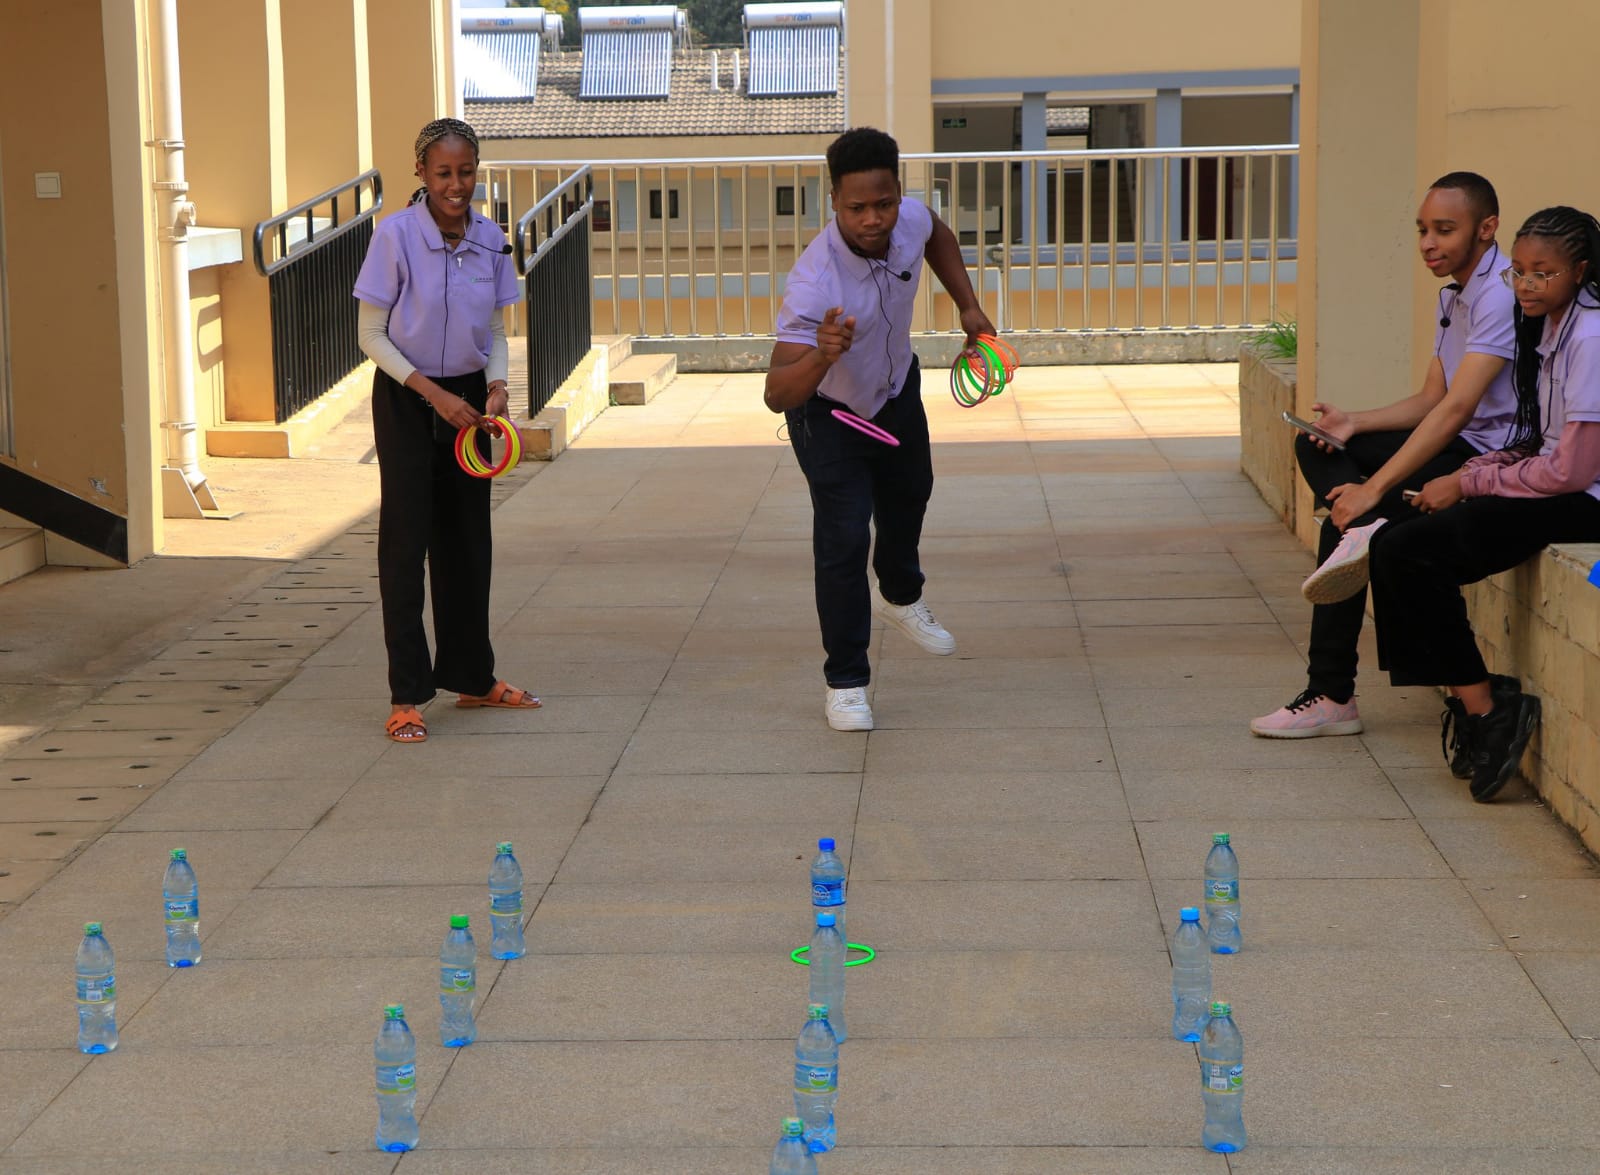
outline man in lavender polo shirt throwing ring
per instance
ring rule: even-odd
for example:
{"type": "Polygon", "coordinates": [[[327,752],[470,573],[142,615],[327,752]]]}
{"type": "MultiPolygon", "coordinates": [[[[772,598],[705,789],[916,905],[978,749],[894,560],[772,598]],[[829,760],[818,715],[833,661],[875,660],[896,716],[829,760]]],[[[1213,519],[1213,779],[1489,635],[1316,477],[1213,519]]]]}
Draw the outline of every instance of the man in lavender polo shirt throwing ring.
{"type": "Polygon", "coordinates": [[[977,302],[956,237],[923,203],[901,197],[898,146],[890,136],[872,128],[855,128],[838,137],[826,152],[835,217],[801,255],[789,276],[763,396],[769,410],[785,413],[790,441],[812,494],[816,602],[825,652],[826,720],[835,730],[871,730],[874,720],[866,694],[873,609],[926,652],[947,656],[956,644],[922,601],[923,576],[917,549],[933,482],[928,426],[920,397],[920,370],[910,342],[910,326],[924,259],[957,305],[968,343],[995,329],[977,302]],[[899,442],[893,446],[834,416],[837,409],[869,422],[899,442]],[[868,585],[868,554],[875,522],[877,539],[871,560],[879,590],[868,585]]]}

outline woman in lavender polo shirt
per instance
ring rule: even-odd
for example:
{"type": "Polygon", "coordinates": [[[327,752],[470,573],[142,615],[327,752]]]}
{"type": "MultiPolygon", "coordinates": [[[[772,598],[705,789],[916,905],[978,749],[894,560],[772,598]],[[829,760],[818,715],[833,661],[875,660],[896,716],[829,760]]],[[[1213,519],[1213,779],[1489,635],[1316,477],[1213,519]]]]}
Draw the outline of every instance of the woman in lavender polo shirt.
{"type": "Polygon", "coordinates": [[[500,310],[519,300],[520,288],[502,231],[471,211],[478,163],[478,138],[468,123],[443,118],[424,127],[416,142],[416,175],[424,182],[408,206],[379,224],[355,286],[361,347],[379,368],[374,380],[373,417],[381,487],[378,563],[392,705],[385,732],[395,742],[422,742],[428,736],[420,709],[440,688],[459,693],[457,707],[537,708],[539,699],[496,678],[489,632],[489,601],[492,555],[488,481],[466,475],[455,458],[454,441],[459,429],[507,412],[507,347],[500,310]],[[423,619],[425,562],[431,587],[436,653],[431,659],[423,619]]]}

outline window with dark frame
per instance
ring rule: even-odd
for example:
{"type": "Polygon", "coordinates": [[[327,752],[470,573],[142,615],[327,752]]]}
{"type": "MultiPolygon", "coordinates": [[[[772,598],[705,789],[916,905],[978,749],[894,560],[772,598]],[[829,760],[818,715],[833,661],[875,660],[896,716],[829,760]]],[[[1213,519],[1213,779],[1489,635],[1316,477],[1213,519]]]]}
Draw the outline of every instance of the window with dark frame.
{"type": "MultiPolygon", "coordinates": [[[[775,214],[781,216],[792,216],[796,214],[796,188],[792,185],[780,185],[775,188],[775,214]]],[[[799,192],[799,214],[804,215],[807,210],[806,190],[802,187],[799,192]]]]}
{"type": "MultiPolygon", "coordinates": [[[[662,220],[662,189],[651,189],[649,193],[649,217],[653,220],[662,220]]],[[[674,220],[679,218],[679,189],[669,189],[667,202],[668,218],[674,220]]]]}

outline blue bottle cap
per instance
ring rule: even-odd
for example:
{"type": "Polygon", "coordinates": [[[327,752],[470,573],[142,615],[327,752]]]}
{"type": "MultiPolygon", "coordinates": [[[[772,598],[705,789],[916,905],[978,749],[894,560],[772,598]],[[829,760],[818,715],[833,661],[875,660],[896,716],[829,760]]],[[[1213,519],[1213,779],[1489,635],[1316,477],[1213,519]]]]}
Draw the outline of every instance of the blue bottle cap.
{"type": "Polygon", "coordinates": [[[818,845],[819,850],[826,852],[833,852],[836,846],[834,838],[828,837],[819,838],[818,845]]]}
{"type": "Polygon", "coordinates": [[[170,854],[172,860],[186,860],[186,848],[173,848],[170,854]]]}
{"type": "Polygon", "coordinates": [[[1199,912],[1197,908],[1193,907],[1183,907],[1180,911],[1180,919],[1184,922],[1199,922],[1199,912]]]}
{"type": "Polygon", "coordinates": [[[1230,834],[1224,832],[1214,833],[1213,840],[1214,844],[1226,845],[1230,843],[1230,834]]]}
{"type": "Polygon", "coordinates": [[[821,912],[816,915],[816,924],[820,927],[832,927],[836,925],[836,918],[834,914],[826,912],[821,912]]]}

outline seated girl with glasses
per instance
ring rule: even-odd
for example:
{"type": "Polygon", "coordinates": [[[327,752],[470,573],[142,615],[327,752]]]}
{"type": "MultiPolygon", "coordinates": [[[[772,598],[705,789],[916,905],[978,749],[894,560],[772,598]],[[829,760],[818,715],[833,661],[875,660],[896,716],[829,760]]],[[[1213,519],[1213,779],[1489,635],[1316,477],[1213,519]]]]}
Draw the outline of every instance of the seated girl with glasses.
{"type": "Polygon", "coordinates": [[[1516,234],[1508,283],[1516,294],[1516,422],[1504,448],[1469,460],[1459,471],[1429,481],[1413,501],[1416,514],[1378,529],[1371,542],[1370,566],[1379,659],[1394,685],[1449,686],[1464,709],[1456,732],[1471,772],[1472,798],[1487,802],[1507,784],[1540,717],[1539,700],[1516,689],[1493,689],[1469,621],[1459,587],[1512,568],[1554,542],[1600,542],[1600,221],[1571,207],[1551,207],[1532,215],[1516,234]]]}

